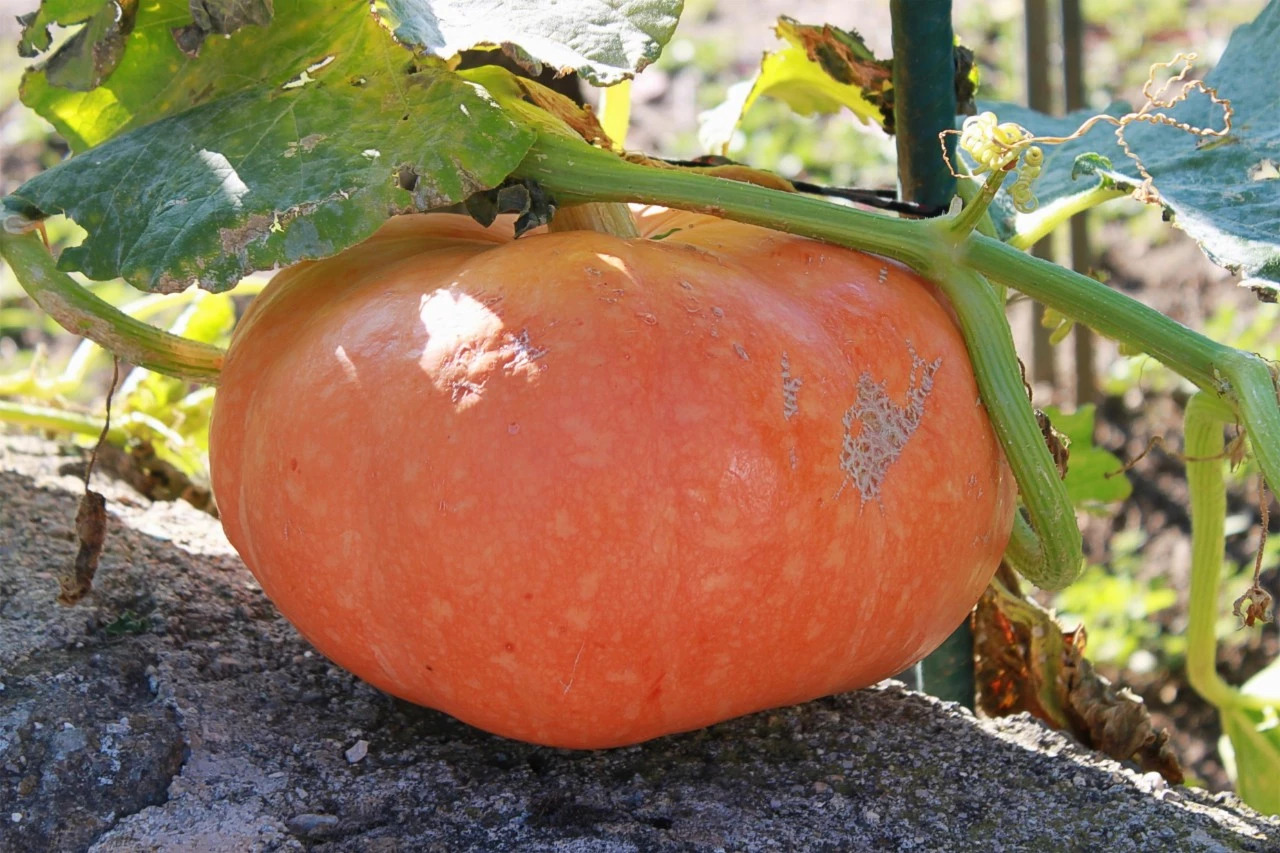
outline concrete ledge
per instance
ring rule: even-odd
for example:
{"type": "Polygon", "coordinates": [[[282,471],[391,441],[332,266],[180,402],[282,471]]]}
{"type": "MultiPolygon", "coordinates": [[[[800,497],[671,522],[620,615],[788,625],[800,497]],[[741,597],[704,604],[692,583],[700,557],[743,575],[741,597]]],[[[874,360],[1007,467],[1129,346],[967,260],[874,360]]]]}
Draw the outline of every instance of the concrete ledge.
{"type": "Polygon", "coordinates": [[[216,521],[184,505],[152,504],[117,484],[94,483],[110,499],[111,529],[94,594],[74,609],[55,605],[57,569],[74,556],[73,520],[79,483],[53,445],[30,438],[0,438],[0,850],[201,851],[314,850],[569,851],[941,850],[952,851],[1280,850],[1280,821],[1255,814],[1230,796],[1167,788],[1156,774],[1137,775],[1026,718],[986,722],[893,683],[626,749],[589,753],[551,750],[493,738],[436,713],[389,698],[325,662],[278,616],[225,542],[216,521]]]}

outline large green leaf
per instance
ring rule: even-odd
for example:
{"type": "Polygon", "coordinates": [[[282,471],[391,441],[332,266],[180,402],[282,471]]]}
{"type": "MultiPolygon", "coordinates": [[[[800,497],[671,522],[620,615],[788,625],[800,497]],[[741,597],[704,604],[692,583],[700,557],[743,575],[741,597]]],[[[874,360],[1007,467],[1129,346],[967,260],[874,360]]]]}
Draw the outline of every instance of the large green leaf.
{"type": "MultiPolygon", "coordinates": [[[[1280,282],[1280,233],[1275,226],[1280,205],[1280,92],[1275,83],[1280,77],[1280,0],[1271,0],[1254,21],[1235,30],[1218,65],[1204,79],[1233,105],[1233,129],[1226,139],[1197,137],[1173,127],[1137,121],[1126,127],[1125,138],[1153,177],[1155,187],[1171,220],[1196,240],[1212,260],[1243,277],[1242,284],[1255,288],[1264,299],[1275,300],[1280,282]]],[[[1046,162],[1035,190],[1042,205],[1060,198],[1065,186],[1072,193],[1095,187],[1100,177],[1124,189],[1141,184],[1140,172],[1115,141],[1113,126],[1101,125],[1082,140],[1056,151],[1046,149],[1046,162]],[[1091,151],[1100,156],[1076,160],[1076,155],[1091,151]],[[1067,182],[1072,172],[1084,176],[1073,185],[1067,182]]],[[[1222,108],[1203,95],[1194,93],[1167,113],[1173,118],[1196,127],[1222,128],[1222,108]]],[[[1038,135],[1055,135],[1078,124],[1079,115],[1067,120],[1049,118],[1004,104],[986,105],[1004,120],[1017,121],[1038,135]]],[[[1007,228],[1015,222],[1007,213],[1002,224],[1007,228]]],[[[1110,112],[1118,118],[1124,110],[1110,112]]]]}
{"type": "MultiPolygon", "coordinates": [[[[369,39],[371,27],[377,27],[366,5],[348,0],[279,0],[270,28],[233,26],[237,21],[217,18],[224,28],[237,30],[231,38],[212,38],[199,45],[190,34],[197,25],[185,0],[158,0],[145,4],[125,3],[120,6],[122,30],[128,33],[108,64],[87,67],[83,61],[63,58],[92,23],[22,79],[22,101],[53,123],[77,153],[121,133],[259,84],[280,85],[329,56],[344,60],[369,39]],[[54,73],[55,67],[81,68],[81,74],[54,73]],[[179,46],[181,40],[191,52],[179,46]]],[[[94,20],[115,15],[117,2],[100,2],[94,20]]],[[[46,14],[47,0],[40,13],[46,14]]]]}
{"type": "Polygon", "coordinates": [[[141,288],[175,290],[195,281],[213,290],[228,288],[248,271],[329,255],[368,236],[392,213],[444,206],[502,182],[527,151],[534,134],[505,115],[482,89],[445,70],[441,63],[416,61],[369,12],[364,2],[277,2],[270,27],[247,27],[228,37],[209,38],[195,59],[180,52],[166,26],[192,20],[189,15],[152,20],[141,10],[126,55],[104,86],[82,95],[103,97],[109,108],[95,111],[75,102],[77,93],[48,90],[85,139],[110,138],[89,152],[77,156],[23,184],[5,204],[31,216],[65,212],[90,232],[81,246],[64,250],[59,266],[99,279],[120,275],[141,288]]]}
{"type": "MultiPolygon", "coordinates": [[[[123,132],[245,88],[259,80],[284,82],[329,55],[343,59],[344,40],[360,31],[354,20],[371,17],[369,3],[357,0],[167,0],[45,0],[39,10],[24,18],[23,55],[35,56],[50,48],[49,25],[83,25],[82,30],[23,78],[22,101],[52,122],[76,153],[123,132]]],[[[682,7],[682,0],[565,0],[550,4],[536,0],[392,0],[380,8],[400,39],[444,60],[467,48],[499,45],[530,64],[544,62],[559,70],[577,71],[593,82],[606,85],[627,77],[654,60],[673,33],[682,7]]]]}
{"type": "Polygon", "coordinates": [[[474,46],[505,47],[526,64],[545,64],[562,73],[575,72],[597,85],[609,85],[621,81],[656,60],[673,33],[683,6],[682,0],[482,0],[386,0],[398,39],[421,47],[424,52],[446,59],[474,46]]]}
{"type": "MultiPolygon", "coordinates": [[[[1234,32],[1220,61],[1204,80],[1232,103],[1235,113],[1231,135],[1223,140],[1203,141],[1173,128],[1140,124],[1129,129],[1125,135],[1154,178],[1155,185],[1176,224],[1194,238],[1213,261],[1244,277],[1242,283],[1274,301],[1280,281],[1280,232],[1276,228],[1280,199],[1280,91],[1275,82],[1280,79],[1280,0],[1271,0],[1257,18],[1234,32]]],[[[1200,127],[1222,127],[1221,109],[1204,96],[1193,96],[1170,112],[1175,119],[1200,127]]],[[[1113,168],[1102,173],[1115,180],[1138,183],[1139,176],[1130,159],[1112,157],[1113,168]]]]}

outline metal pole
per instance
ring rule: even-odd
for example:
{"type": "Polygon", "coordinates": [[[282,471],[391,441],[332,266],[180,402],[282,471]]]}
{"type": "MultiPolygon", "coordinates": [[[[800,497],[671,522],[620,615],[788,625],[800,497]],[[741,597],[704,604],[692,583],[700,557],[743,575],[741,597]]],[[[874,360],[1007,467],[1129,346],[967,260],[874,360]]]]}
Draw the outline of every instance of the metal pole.
{"type": "MultiPolygon", "coordinates": [[[[945,207],[955,194],[955,180],[943,160],[939,132],[955,126],[956,111],[954,40],[951,0],[891,0],[894,112],[900,190],[902,199],[945,207]]],[[[915,668],[899,676],[915,687],[940,698],[973,708],[975,695],[972,634],[968,622],[959,627],[939,648],[915,668]]],[[[954,136],[947,136],[951,154],[954,150],[954,136]]]]}

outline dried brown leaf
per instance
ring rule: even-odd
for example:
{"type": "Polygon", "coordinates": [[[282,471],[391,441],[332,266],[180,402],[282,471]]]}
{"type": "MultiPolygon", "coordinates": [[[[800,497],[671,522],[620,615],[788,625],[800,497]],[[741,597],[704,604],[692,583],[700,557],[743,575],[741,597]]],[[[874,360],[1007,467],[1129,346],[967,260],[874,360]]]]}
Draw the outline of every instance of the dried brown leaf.
{"type": "Polygon", "coordinates": [[[1026,711],[1054,728],[1068,732],[1085,745],[1118,760],[1135,762],[1145,771],[1156,771],[1171,783],[1182,783],[1183,772],[1170,746],[1168,731],[1155,728],[1141,697],[1099,675],[1083,654],[1086,636],[1083,628],[1064,633],[1050,612],[1020,594],[1015,576],[1003,566],[978,604],[973,616],[979,710],[991,716],[1003,716],[1026,711]]]}
{"type": "Polygon", "coordinates": [[[87,488],[80,501],[76,517],[76,531],[79,547],[73,565],[59,577],[60,593],[58,597],[59,604],[74,605],[92,590],[92,583],[105,543],[107,519],[105,496],[87,488]]]}

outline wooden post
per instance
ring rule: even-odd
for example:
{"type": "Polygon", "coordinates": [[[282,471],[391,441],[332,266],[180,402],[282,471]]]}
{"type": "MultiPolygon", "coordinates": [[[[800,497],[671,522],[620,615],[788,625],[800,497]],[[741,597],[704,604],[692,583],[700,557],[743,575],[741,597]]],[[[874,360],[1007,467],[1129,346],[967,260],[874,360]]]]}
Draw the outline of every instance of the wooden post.
{"type": "MultiPolygon", "coordinates": [[[[1086,107],[1086,97],[1084,85],[1083,36],[1084,24],[1080,0],[1062,0],[1061,12],[1065,101],[1065,108],[1068,112],[1086,107]]],[[[1088,329],[1077,324],[1073,331],[1074,343],[1076,404],[1081,405],[1096,402],[1100,395],[1096,372],[1094,334],[1088,329]]],[[[1088,233],[1088,212],[1075,215],[1070,222],[1070,246],[1072,269],[1083,274],[1089,274],[1093,259],[1088,233]]]]}
{"type": "MultiPolygon", "coordinates": [[[[1053,114],[1053,95],[1049,75],[1050,19],[1047,0],[1024,0],[1025,28],[1025,73],[1028,107],[1049,114],[1053,114]]],[[[1042,325],[1044,310],[1040,304],[1033,302],[1031,335],[1033,343],[1031,362],[1029,373],[1033,380],[1056,386],[1056,370],[1054,349],[1050,342],[1051,331],[1042,325]]],[[[1030,251],[1038,257],[1052,261],[1054,254],[1051,238],[1040,241],[1030,251]]]]}

